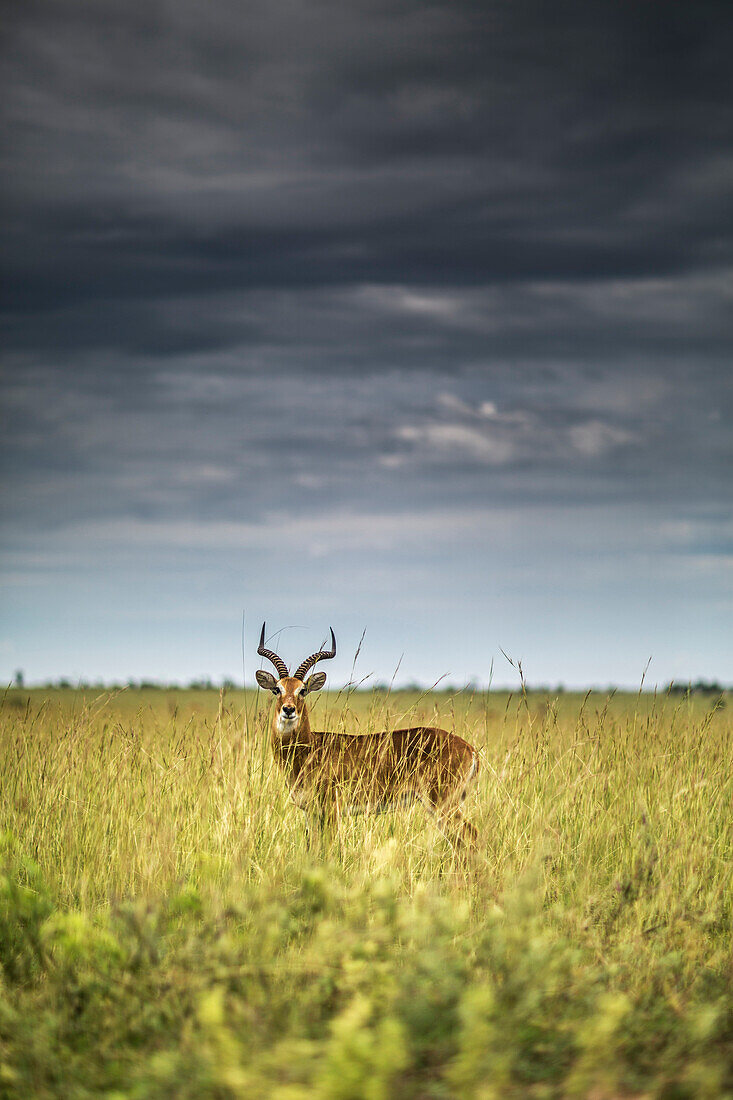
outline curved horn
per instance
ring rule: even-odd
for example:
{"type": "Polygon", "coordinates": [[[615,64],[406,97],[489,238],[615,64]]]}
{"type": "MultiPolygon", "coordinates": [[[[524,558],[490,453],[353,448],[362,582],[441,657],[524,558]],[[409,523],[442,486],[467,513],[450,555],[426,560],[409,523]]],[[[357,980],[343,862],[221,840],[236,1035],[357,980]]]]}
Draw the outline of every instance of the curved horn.
{"type": "Polygon", "coordinates": [[[332,628],[330,628],[331,638],[331,650],[322,650],[315,653],[305,659],[300,665],[295,673],[293,674],[295,679],[303,680],[306,673],[311,668],[320,660],[335,658],[336,652],[336,643],[334,633],[332,628]]]}
{"type": "Polygon", "coordinates": [[[270,660],[275,667],[281,679],[288,676],[288,669],[284,662],[275,652],[270,650],[265,647],[265,623],[263,623],[260,640],[257,652],[260,655],[270,660]]]}

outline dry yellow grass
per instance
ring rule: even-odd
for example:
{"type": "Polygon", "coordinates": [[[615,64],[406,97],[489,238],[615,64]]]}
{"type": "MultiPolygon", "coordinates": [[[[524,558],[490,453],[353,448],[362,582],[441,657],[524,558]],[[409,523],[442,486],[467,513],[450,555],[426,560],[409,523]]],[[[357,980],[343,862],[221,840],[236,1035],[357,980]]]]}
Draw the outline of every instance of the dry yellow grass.
{"type": "Polygon", "coordinates": [[[481,834],[477,866],[467,875],[419,807],[387,814],[347,816],[320,851],[308,850],[302,814],[291,805],[267,744],[267,699],[260,694],[156,691],[109,693],[8,692],[0,712],[0,820],[7,835],[4,901],[5,1061],[9,1086],[60,1096],[62,1080],[80,1096],[110,1091],[128,1095],[255,1096],[612,1096],[634,1088],[652,1095],[717,1095],[732,1086],[725,1067],[731,1052],[731,917],[733,893],[733,724],[726,703],[709,697],[484,695],[327,693],[315,705],[313,728],[363,730],[428,721],[455,731],[480,748],[483,767],[465,810],[481,834]],[[96,1043],[62,1034],[39,1052],[12,1012],[60,1013],[63,999],[90,972],[109,1002],[94,1019],[119,1065],[109,1078],[94,1072],[88,1093],[79,1085],[96,1043]],[[140,1008],[142,972],[147,996],[176,996],[189,1010],[151,1023],[151,1044],[130,1038],[121,1020],[140,1008]],[[132,967],[128,924],[150,919],[151,953],[132,967]],[[255,993],[230,976],[256,963],[263,970],[255,993]],[[497,1024],[496,1005],[517,1025],[509,1035],[497,1024]],[[394,1052],[380,1086],[380,1050],[394,1052]],[[231,958],[219,942],[233,920],[231,958]],[[176,1053],[162,1069],[153,1059],[163,1049],[176,1053]],[[129,1002],[116,1003],[121,981],[129,986],[129,1002]],[[348,945],[337,962],[332,937],[348,945]],[[221,1081],[212,1066],[230,1065],[221,1081]]]}

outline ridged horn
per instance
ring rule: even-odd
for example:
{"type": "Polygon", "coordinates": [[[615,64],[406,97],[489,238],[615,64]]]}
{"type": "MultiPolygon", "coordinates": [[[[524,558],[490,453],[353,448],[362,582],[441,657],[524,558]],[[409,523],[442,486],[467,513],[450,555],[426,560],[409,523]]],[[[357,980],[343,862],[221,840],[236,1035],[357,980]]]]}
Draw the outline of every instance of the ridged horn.
{"type": "Polygon", "coordinates": [[[281,680],[289,675],[287,667],[284,661],[273,651],[265,647],[265,628],[266,624],[263,622],[260,640],[257,652],[260,655],[270,660],[275,667],[281,680]]]}
{"type": "Polygon", "coordinates": [[[330,628],[331,638],[331,650],[321,650],[311,655],[304,660],[293,675],[295,679],[302,680],[306,674],[318,661],[335,657],[336,653],[336,642],[333,630],[334,629],[330,628]]]}

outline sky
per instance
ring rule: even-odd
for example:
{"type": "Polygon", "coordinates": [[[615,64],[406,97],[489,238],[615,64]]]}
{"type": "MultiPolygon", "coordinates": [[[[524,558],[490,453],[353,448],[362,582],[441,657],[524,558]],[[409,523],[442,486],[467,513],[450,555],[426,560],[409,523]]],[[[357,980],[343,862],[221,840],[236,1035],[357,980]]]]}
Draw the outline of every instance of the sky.
{"type": "Polygon", "coordinates": [[[332,681],[516,684],[518,660],[529,684],[638,686],[649,661],[646,684],[733,679],[733,21],[729,3],[636,0],[352,1],[26,0],[5,10],[2,35],[2,517],[0,533],[0,679],[150,680],[254,679],[261,622],[286,662],[297,663],[336,630],[338,656],[324,668],[332,681]]]}

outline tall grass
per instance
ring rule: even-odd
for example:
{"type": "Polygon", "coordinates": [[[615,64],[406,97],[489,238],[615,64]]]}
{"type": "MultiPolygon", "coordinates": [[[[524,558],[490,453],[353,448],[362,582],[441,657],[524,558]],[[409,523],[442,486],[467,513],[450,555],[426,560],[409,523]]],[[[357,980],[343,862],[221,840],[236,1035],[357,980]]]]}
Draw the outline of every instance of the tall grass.
{"type": "Polygon", "coordinates": [[[0,899],[0,1092],[45,1096],[338,1097],[717,1096],[733,1092],[733,723],[723,701],[695,697],[384,694],[323,695],[312,717],[313,728],[366,730],[429,721],[455,731],[479,747],[483,767],[465,809],[481,836],[479,858],[468,874],[419,807],[393,814],[346,816],[325,846],[309,850],[302,815],[291,803],[269,747],[266,701],[260,694],[150,691],[97,696],[8,692],[0,712],[0,826],[5,834],[0,899]]]}

